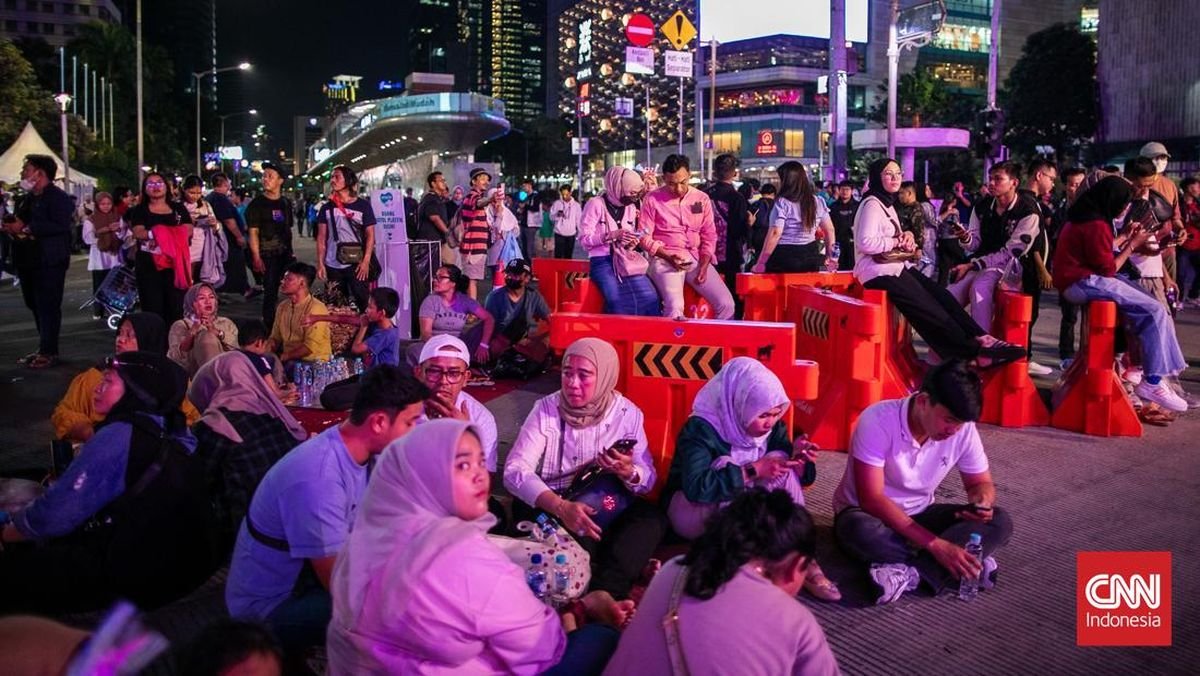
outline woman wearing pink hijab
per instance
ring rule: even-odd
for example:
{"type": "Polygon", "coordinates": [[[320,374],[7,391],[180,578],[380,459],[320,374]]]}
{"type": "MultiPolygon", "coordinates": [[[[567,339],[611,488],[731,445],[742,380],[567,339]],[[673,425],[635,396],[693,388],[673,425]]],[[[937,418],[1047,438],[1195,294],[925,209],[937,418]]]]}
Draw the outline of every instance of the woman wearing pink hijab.
{"type": "Polygon", "coordinates": [[[661,316],[661,305],[658,293],[646,274],[648,267],[640,250],[642,243],[638,220],[639,212],[638,201],[644,192],[643,180],[636,171],[615,165],[605,173],[605,193],[589,200],[582,210],[579,232],[580,240],[590,259],[590,279],[599,289],[605,299],[605,313],[645,316],[661,316]],[[637,271],[628,266],[629,261],[641,270],[637,271]]]}

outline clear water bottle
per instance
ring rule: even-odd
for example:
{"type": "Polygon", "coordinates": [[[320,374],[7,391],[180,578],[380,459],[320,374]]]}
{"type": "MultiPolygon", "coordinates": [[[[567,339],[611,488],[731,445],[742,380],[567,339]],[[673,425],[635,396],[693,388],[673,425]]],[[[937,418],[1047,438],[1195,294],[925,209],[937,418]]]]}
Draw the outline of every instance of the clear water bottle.
{"type": "MultiPolygon", "coordinates": [[[[977,597],[980,581],[978,576],[973,577],[965,577],[960,580],[959,595],[960,600],[968,601],[972,601],[977,597]]],[[[980,534],[972,533],[965,547],[966,552],[974,558],[979,564],[980,569],[982,572],[982,565],[983,553],[980,534]]]]}
{"type": "Polygon", "coordinates": [[[308,364],[301,364],[297,366],[297,371],[301,376],[300,393],[301,405],[306,407],[311,405],[314,398],[314,373],[312,365],[308,364]]]}
{"type": "Polygon", "coordinates": [[[840,243],[835,242],[833,246],[832,253],[832,258],[840,260],[840,243]]]}
{"type": "Polygon", "coordinates": [[[541,554],[532,554],[530,558],[530,565],[526,572],[526,581],[531,590],[538,599],[544,601],[548,594],[548,583],[546,571],[543,565],[543,558],[541,554]]]}
{"type": "Polygon", "coordinates": [[[552,601],[557,605],[565,604],[569,597],[571,585],[571,577],[568,556],[564,553],[559,553],[555,557],[552,569],[551,592],[552,601]]]}
{"type": "Polygon", "coordinates": [[[363,358],[359,357],[354,359],[353,366],[353,375],[361,375],[364,373],[365,369],[363,358]]]}
{"type": "Polygon", "coordinates": [[[1176,288],[1172,287],[1166,291],[1166,296],[1167,304],[1172,315],[1177,314],[1180,308],[1179,301],[1178,292],[1176,288]]]}

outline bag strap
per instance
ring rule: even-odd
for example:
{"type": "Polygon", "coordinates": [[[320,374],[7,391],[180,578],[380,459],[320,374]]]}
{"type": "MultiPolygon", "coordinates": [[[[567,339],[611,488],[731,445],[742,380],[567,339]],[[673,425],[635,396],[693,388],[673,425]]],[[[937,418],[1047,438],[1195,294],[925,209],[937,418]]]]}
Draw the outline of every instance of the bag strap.
{"type": "Polygon", "coordinates": [[[248,532],[254,540],[267,547],[274,550],[284,552],[290,552],[290,548],[286,539],[281,538],[277,538],[267,535],[255,526],[248,513],[244,519],[248,532]]]}
{"type": "Polygon", "coordinates": [[[662,619],[662,625],[664,632],[673,676],[688,676],[690,673],[680,640],[680,629],[678,611],[687,577],[688,570],[686,566],[680,566],[680,572],[674,582],[666,614],[662,619]]]}

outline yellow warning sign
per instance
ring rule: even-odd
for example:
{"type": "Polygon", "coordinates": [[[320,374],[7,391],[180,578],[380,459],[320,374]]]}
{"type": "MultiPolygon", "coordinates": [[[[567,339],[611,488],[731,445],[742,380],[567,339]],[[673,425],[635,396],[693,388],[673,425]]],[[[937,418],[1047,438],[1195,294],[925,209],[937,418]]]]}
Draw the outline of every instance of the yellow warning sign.
{"type": "Polygon", "coordinates": [[[683,50],[697,35],[697,29],[682,11],[678,11],[660,26],[660,30],[676,50],[683,50]]]}
{"type": "Polygon", "coordinates": [[[720,369],[723,362],[723,348],[718,347],[645,343],[634,343],[635,362],[634,375],[642,377],[669,378],[687,380],[710,380],[720,369]]]}
{"type": "Polygon", "coordinates": [[[802,316],[801,329],[807,334],[820,339],[827,340],[829,337],[829,329],[830,319],[827,313],[811,308],[806,307],[802,309],[802,316]]]}

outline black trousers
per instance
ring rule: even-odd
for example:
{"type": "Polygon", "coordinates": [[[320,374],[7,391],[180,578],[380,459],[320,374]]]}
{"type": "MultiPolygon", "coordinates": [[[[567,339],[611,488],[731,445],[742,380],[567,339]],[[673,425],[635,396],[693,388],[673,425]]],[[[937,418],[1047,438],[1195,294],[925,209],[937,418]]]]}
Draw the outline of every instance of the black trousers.
{"type": "Polygon", "coordinates": [[[272,327],[278,303],[279,289],[284,270],[292,261],[292,256],[282,255],[262,255],[265,268],[263,275],[263,309],[262,314],[264,323],[268,328],[272,327]]]}
{"type": "MultiPolygon", "coordinates": [[[[633,584],[639,577],[666,532],[668,525],[667,517],[656,505],[641,499],[636,499],[610,526],[603,534],[599,542],[587,537],[580,537],[576,540],[591,556],[592,577],[589,589],[595,591],[608,591],[615,599],[623,599],[627,597],[633,584]]],[[[535,521],[540,511],[515,498],[512,507],[514,524],[523,521],[535,521]]]]}
{"type": "Polygon", "coordinates": [[[223,292],[244,294],[249,288],[248,277],[245,259],[245,250],[237,245],[231,238],[228,252],[224,267],[225,273],[225,282],[219,290],[223,292]]]}
{"type": "Polygon", "coordinates": [[[1066,300],[1060,291],[1058,299],[1061,315],[1059,331],[1059,357],[1064,360],[1075,357],[1076,352],[1075,335],[1080,312],[1079,306],[1066,300]]]}
{"type": "Polygon", "coordinates": [[[532,263],[537,246],[537,238],[538,228],[521,227],[521,243],[524,259],[532,263]]]}
{"type": "Polygon", "coordinates": [[[572,258],[575,244],[576,236],[565,236],[554,234],[554,257],[558,259],[568,259],[572,258]]]}
{"type": "Polygon", "coordinates": [[[185,291],[176,288],[174,282],[174,271],[170,268],[163,270],[157,269],[150,254],[139,252],[135,260],[135,274],[141,310],[160,315],[168,327],[175,321],[183,317],[183,300],[185,291]]]}
{"type": "MultiPolygon", "coordinates": [[[[100,287],[111,270],[95,270],[91,271],[93,296],[97,293],[100,287]]],[[[104,309],[101,304],[97,303],[93,305],[93,317],[101,317],[104,313],[104,309]]]]}
{"type": "Polygon", "coordinates": [[[357,265],[353,265],[340,269],[326,266],[328,282],[337,282],[347,297],[353,300],[360,312],[365,311],[369,293],[368,282],[358,280],[356,276],[357,265]]]}
{"type": "Polygon", "coordinates": [[[947,290],[911,268],[906,268],[899,276],[877,276],[864,284],[865,288],[887,291],[889,302],[907,319],[914,329],[941,357],[971,360],[978,355],[980,346],[976,338],[986,333],[971,317],[947,290]]]}
{"type": "Polygon", "coordinates": [[[39,337],[38,353],[49,356],[57,356],[59,352],[59,338],[62,321],[62,306],[68,262],[61,265],[17,268],[17,274],[23,299],[26,306],[33,314],[39,337]]]}

